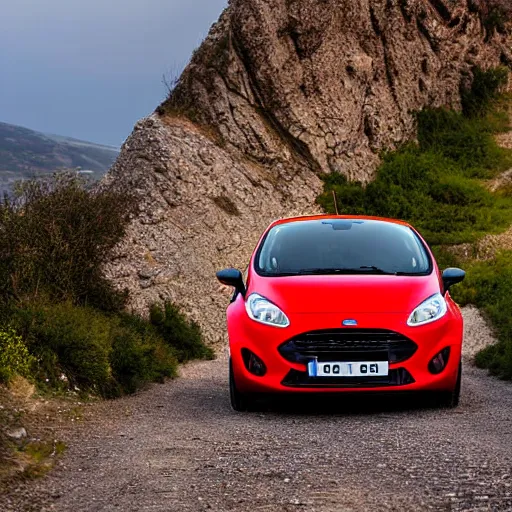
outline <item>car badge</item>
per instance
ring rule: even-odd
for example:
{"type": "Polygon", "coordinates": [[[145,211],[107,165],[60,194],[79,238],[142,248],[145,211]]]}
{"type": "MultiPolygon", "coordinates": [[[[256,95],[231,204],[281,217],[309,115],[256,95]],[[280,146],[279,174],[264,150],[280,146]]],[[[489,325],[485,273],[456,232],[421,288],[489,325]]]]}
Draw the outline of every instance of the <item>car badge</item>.
{"type": "Polygon", "coordinates": [[[356,320],[352,319],[344,319],[342,323],[343,326],[357,326],[358,324],[356,320]]]}

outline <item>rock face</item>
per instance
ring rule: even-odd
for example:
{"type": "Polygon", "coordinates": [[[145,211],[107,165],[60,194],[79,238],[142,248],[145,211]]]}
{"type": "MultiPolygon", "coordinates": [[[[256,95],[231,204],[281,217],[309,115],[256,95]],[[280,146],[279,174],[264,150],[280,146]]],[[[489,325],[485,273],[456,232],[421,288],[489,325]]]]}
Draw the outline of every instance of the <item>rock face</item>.
{"type": "Polygon", "coordinates": [[[229,265],[243,269],[247,266],[249,255],[264,227],[276,217],[314,211],[314,200],[321,186],[318,177],[310,171],[297,172],[294,176],[275,173],[262,165],[222,149],[198,127],[183,118],[160,118],[153,116],[138,123],[123,147],[120,157],[108,176],[108,180],[123,180],[142,197],[139,214],[132,223],[125,241],[117,248],[114,260],[107,269],[107,274],[120,288],[129,288],[132,308],[145,313],[149,304],[169,299],[177,302],[201,324],[210,342],[222,340],[225,330],[225,307],[228,301],[226,294],[219,293],[219,285],[215,278],[216,271],[229,265]]]}
{"type": "Polygon", "coordinates": [[[106,181],[128,183],[141,197],[140,212],[106,272],[118,286],[130,289],[132,306],[143,312],[151,302],[171,299],[183,305],[184,309],[201,323],[210,342],[223,340],[226,296],[218,292],[214,271],[229,265],[244,268],[262,230],[275,217],[316,212],[314,201],[321,189],[319,173],[337,171],[360,181],[370,181],[378,164],[378,152],[414,137],[414,112],[426,106],[460,106],[460,87],[470,80],[473,65],[489,66],[512,62],[512,54],[504,36],[486,31],[477,3],[472,0],[233,0],[192,58],[169,99],[153,115],[137,124],[106,181]]]}

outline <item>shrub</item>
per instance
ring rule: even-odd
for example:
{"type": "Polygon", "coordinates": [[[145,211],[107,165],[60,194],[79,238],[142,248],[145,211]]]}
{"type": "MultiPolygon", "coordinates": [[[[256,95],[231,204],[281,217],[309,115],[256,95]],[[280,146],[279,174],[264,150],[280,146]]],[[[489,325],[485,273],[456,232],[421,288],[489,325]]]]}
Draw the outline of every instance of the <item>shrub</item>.
{"type": "Polygon", "coordinates": [[[366,214],[365,206],[366,200],[366,192],[361,183],[356,181],[350,181],[340,173],[334,172],[322,176],[324,184],[324,193],[317,198],[316,202],[321,205],[326,212],[332,213],[336,213],[336,208],[332,191],[336,192],[336,202],[340,213],[355,214],[366,214]]]}
{"type": "Polygon", "coordinates": [[[488,232],[506,228],[512,223],[512,198],[503,195],[499,197],[493,195],[474,179],[465,177],[462,170],[452,161],[434,152],[428,151],[424,152],[416,146],[409,146],[398,151],[385,155],[375,180],[364,188],[361,184],[348,181],[345,177],[339,174],[332,174],[324,178],[324,193],[316,200],[328,212],[335,213],[332,191],[335,190],[339,212],[345,214],[363,214],[403,219],[412,222],[423,234],[431,244],[447,244],[471,242],[488,232]]]}
{"type": "Polygon", "coordinates": [[[46,178],[30,180],[18,185],[15,197],[0,203],[0,233],[2,240],[0,247],[0,299],[7,300],[14,298],[19,301],[26,297],[34,298],[43,295],[54,301],[70,301],[77,304],[90,305],[106,310],[118,310],[123,307],[124,296],[114,290],[102,273],[102,265],[107,261],[111,249],[122,239],[134,203],[128,192],[88,187],[84,179],[65,173],[46,178]]]}
{"type": "Polygon", "coordinates": [[[418,140],[421,151],[437,153],[452,161],[467,177],[488,178],[509,168],[512,164],[512,158],[510,152],[498,146],[492,128],[485,119],[467,118],[460,113],[443,108],[437,109],[425,109],[417,114],[418,140]]]}
{"type": "Polygon", "coordinates": [[[111,348],[110,343],[111,324],[106,316],[91,308],[77,307],[69,303],[52,305],[31,304],[17,310],[13,319],[24,336],[31,352],[36,356],[38,363],[37,375],[42,382],[48,382],[53,388],[62,386],[61,376],[64,374],[72,386],[105,393],[113,384],[109,361],[111,348]]]}
{"type": "Polygon", "coordinates": [[[215,356],[212,349],[204,344],[200,328],[196,322],[192,321],[188,321],[178,307],[168,302],[162,307],[158,305],[153,305],[150,310],[150,321],[160,335],[165,341],[175,352],[180,362],[184,362],[193,359],[211,359],[215,356]]]}
{"type": "Polygon", "coordinates": [[[176,375],[176,360],[172,352],[149,323],[141,318],[126,314],[120,315],[106,314],[92,308],[75,306],[70,303],[62,303],[55,305],[32,304],[16,310],[13,314],[13,320],[24,335],[30,350],[35,356],[37,360],[36,376],[40,382],[47,382],[53,389],[68,385],[61,380],[63,374],[70,385],[106,396],[116,396],[124,392],[132,392],[145,382],[162,380],[164,377],[176,375]]]}
{"type": "Polygon", "coordinates": [[[470,88],[463,88],[461,91],[461,96],[463,112],[468,117],[482,116],[488,113],[494,102],[497,101],[508,81],[509,71],[506,67],[491,68],[486,70],[476,67],[473,71],[473,80],[470,88]]]}
{"type": "MultiPolygon", "coordinates": [[[[123,312],[125,295],[114,290],[103,274],[102,267],[108,260],[110,251],[123,237],[128,222],[136,204],[131,194],[121,189],[92,188],[81,178],[67,173],[19,184],[13,198],[5,198],[0,207],[0,322],[14,325],[26,342],[25,352],[27,365],[33,360],[33,375],[39,383],[44,383],[53,388],[66,388],[70,386],[106,396],[114,396],[133,391],[148,381],[157,381],[176,375],[177,359],[184,361],[197,357],[212,357],[213,351],[204,345],[198,324],[187,320],[174,305],[166,304],[164,309],[152,307],[152,321],[123,312]],[[35,358],[30,359],[26,348],[35,358]]],[[[9,343],[0,355],[0,379],[7,379],[14,372],[28,372],[28,367],[19,366],[17,338],[4,338],[0,343],[9,343]]]]}
{"type": "Polygon", "coordinates": [[[475,362],[478,367],[488,369],[491,374],[496,376],[505,380],[512,380],[512,343],[504,341],[498,343],[487,347],[476,355],[475,362]]]}
{"type": "Polygon", "coordinates": [[[120,322],[113,332],[111,362],[112,371],[121,391],[129,393],[133,392],[146,382],[162,382],[165,377],[175,377],[177,373],[177,359],[172,349],[164,341],[148,321],[136,315],[124,314],[120,316],[120,322]]]}
{"type": "MultiPolygon", "coordinates": [[[[430,247],[440,269],[444,269],[450,267],[461,267],[465,268],[467,266],[465,264],[461,263],[460,258],[451,250],[449,246],[441,246],[435,245],[430,247]]],[[[459,289],[461,285],[460,285],[455,288],[459,289]]],[[[453,297],[453,292],[451,292],[451,293],[453,297]]]]}
{"type": "Polygon", "coordinates": [[[498,188],[496,191],[497,194],[502,197],[512,198],[512,181],[509,181],[498,188]]]}
{"type": "Polygon", "coordinates": [[[27,377],[31,376],[31,368],[34,362],[34,358],[30,354],[26,346],[21,337],[17,335],[14,329],[10,328],[6,330],[0,330],[0,382],[7,382],[16,375],[27,377]]]}
{"type": "Polygon", "coordinates": [[[496,256],[493,260],[473,263],[468,269],[467,277],[462,286],[454,287],[454,298],[463,305],[471,303],[482,309],[491,322],[496,332],[498,343],[485,349],[477,355],[476,360],[477,365],[483,368],[488,368],[492,374],[505,379],[512,379],[512,293],[512,251],[504,251],[496,256]]]}

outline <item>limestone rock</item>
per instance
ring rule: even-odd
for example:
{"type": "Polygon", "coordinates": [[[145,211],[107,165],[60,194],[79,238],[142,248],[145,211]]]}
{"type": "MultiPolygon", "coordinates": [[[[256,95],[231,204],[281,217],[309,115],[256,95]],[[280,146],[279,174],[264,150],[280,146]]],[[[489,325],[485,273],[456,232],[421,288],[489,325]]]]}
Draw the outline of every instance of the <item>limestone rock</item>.
{"type": "Polygon", "coordinates": [[[155,115],[140,122],[125,144],[117,162],[107,177],[107,182],[121,180],[139,193],[141,200],[139,213],[130,226],[124,242],[117,248],[112,261],[106,270],[108,276],[120,287],[130,290],[130,305],[135,311],[146,312],[150,303],[174,300],[200,322],[210,342],[220,341],[224,337],[226,295],[219,293],[215,272],[228,265],[244,269],[248,263],[248,255],[260,236],[262,229],[276,217],[294,214],[315,212],[314,201],[321,187],[320,179],[312,172],[297,173],[293,180],[277,183],[279,178],[263,166],[222,149],[190,121],[180,118],[162,119],[155,115]]]}

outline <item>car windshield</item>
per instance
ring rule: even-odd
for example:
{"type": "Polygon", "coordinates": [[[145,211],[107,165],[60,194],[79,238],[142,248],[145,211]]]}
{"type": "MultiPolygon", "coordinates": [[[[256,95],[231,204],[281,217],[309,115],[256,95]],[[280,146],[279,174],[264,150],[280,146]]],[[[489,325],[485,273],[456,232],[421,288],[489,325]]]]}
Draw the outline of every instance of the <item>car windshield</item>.
{"type": "Polygon", "coordinates": [[[431,272],[431,262],[423,243],[411,228],[398,224],[375,220],[345,219],[314,219],[280,224],[275,226],[269,231],[258,249],[255,261],[256,272],[261,275],[268,276],[327,274],[376,274],[425,275],[431,272]]]}

